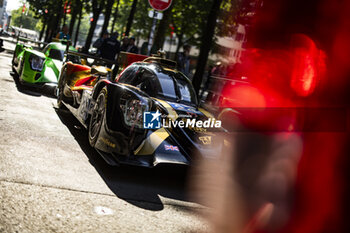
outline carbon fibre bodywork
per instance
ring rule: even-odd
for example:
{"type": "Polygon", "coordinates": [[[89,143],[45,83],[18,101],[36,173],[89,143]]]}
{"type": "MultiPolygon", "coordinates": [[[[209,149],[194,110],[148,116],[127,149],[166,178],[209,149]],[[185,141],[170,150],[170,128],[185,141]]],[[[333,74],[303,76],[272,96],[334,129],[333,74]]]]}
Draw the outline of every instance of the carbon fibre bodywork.
{"type": "Polygon", "coordinates": [[[179,71],[169,69],[157,64],[146,62],[138,62],[131,65],[141,71],[129,75],[125,75],[128,69],[124,70],[115,83],[102,76],[103,70],[96,71],[96,67],[92,68],[68,62],[63,67],[58,87],[60,91],[58,103],[66,106],[73,114],[89,131],[90,144],[96,149],[109,164],[114,165],[121,163],[147,167],[153,167],[159,164],[171,164],[190,165],[194,155],[217,156],[223,146],[223,141],[218,141],[215,135],[225,131],[221,128],[214,130],[196,128],[166,127],[155,129],[146,129],[139,124],[143,121],[138,119],[145,112],[161,112],[164,119],[170,119],[175,122],[187,118],[200,119],[204,121],[214,116],[202,109],[198,108],[197,103],[185,103],[173,101],[159,96],[152,96],[141,87],[142,82],[138,85],[122,82],[123,77],[129,80],[141,74],[143,70],[159,76],[162,71],[175,73],[179,71]],[[91,143],[90,133],[95,127],[90,123],[94,121],[98,106],[105,106],[101,118],[101,126],[98,130],[97,139],[91,143]],[[130,111],[137,115],[135,122],[130,123],[129,116],[130,111]],[[130,102],[139,104],[135,108],[130,102]]]}

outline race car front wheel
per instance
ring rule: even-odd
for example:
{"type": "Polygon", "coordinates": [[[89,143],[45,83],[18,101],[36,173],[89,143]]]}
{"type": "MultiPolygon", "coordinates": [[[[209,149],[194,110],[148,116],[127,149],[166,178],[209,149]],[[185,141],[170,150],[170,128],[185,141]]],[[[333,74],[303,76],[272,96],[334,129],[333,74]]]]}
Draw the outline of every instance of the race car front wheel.
{"type": "Polygon", "coordinates": [[[65,107],[63,103],[63,101],[65,101],[64,97],[64,93],[63,92],[65,83],[64,80],[66,73],[66,67],[64,67],[59,78],[58,85],[56,89],[57,100],[57,104],[58,108],[63,109],[65,107]]]}
{"type": "Polygon", "coordinates": [[[57,93],[57,105],[59,109],[60,109],[64,108],[63,99],[63,88],[62,87],[55,89],[58,90],[57,93]]]}
{"type": "Polygon", "coordinates": [[[88,133],[89,141],[90,144],[93,148],[95,145],[102,126],[105,112],[105,107],[107,90],[106,89],[102,89],[102,90],[98,96],[92,111],[91,118],[90,120],[88,133]]]}

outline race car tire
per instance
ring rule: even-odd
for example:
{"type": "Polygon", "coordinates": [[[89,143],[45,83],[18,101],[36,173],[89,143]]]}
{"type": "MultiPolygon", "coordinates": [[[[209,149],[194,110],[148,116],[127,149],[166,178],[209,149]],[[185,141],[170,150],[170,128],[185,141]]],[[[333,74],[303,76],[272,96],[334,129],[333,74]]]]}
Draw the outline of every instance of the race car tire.
{"type": "Polygon", "coordinates": [[[106,105],[107,90],[105,89],[106,88],[102,89],[98,96],[94,106],[92,110],[92,112],[89,124],[88,133],[89,142],[92,147],[94,147],[97,141],[102,126],[105,113],[106,105]]]}
{"type": "Polygon", "coordinates": [[[21,60],[19,65],[18,74],[18,78],[21,80],[22,75],[24,71],[24,62],[25,61],[21,60]]]}
{"type": "Polygon", "coordinates": [[[11,63],[13,65],[11,66],[17,65],[19,64],[15,64],[16,51],[14,51],[14,52],[11,63]]]}
{"type": "Polygon", "coordinates": [[[61,73],[57,88],[56,87],[57,102],[57,106],[59,109],[63,109],[65,108],[65,104],[64,106],[63,101],[65,101],[64,97],[65,97],[63,92],[65,83],[64,84],[64,80],[63,80],[65,76],[66,68],[64,68],[61,73]]]}
{"type": "Polygon", "coordinates": [[[63,99],[63,92],[62,88],[59,88],[58,91],[57,102],[57,106],[59,109],[63,109],[64,108],[63,99]]]}
{"type": "Polygon", "coordinates": [[[17,54],[14,53],[11,63],[12,71],[15,72],[16,72],[15,66],[19,64],[15,64],[14,59],[15,61],[15,55],[17,54]]]}

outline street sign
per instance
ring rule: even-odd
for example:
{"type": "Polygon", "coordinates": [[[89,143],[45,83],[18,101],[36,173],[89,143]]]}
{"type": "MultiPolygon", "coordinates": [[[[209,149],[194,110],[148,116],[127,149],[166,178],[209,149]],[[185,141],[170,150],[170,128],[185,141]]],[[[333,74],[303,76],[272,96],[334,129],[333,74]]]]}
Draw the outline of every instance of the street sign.
{"type": "Polygon", "coordinates": [[[169,8],[172,2],[172,0],[148,0],[149,2],[149,3],[154,10],[149,12],[149,17],[153,18],[153,22],[149,39],[148,44],[148,50],[147,55],[150,55],[151,49],[153,44],[155,29],[156,29],[157,21],[158,20],[162,19],[163,15],[162,13],[158,12],[159,11],[163,11],[169,8]]]}
{"type": "Polygon", "coordinates": [[[150,5],[151,5],[151,7],[157,11],[163,11],[169,8],[172,2],[172,0],[148,0],[150,5]]]}
{"type": "Polygon", "coordinates": [[[159,20],[161,20],[163,17],[163,13],[152,10],[150,10],[148,14],[149,17],[151,18],[155,18],[159,20]]]}

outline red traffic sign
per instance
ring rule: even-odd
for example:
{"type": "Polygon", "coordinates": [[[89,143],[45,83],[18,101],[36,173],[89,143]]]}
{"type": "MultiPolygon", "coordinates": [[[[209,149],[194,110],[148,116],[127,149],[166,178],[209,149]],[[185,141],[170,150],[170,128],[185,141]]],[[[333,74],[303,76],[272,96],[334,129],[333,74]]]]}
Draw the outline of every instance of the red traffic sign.
{"type": "Polygon", "coordinates": [[[149,2],[149,3],[154,10],[159,11],[163,11],[169,8],[172,2],[172,0],[148,0],[149,2]]]}

